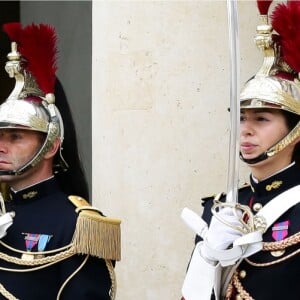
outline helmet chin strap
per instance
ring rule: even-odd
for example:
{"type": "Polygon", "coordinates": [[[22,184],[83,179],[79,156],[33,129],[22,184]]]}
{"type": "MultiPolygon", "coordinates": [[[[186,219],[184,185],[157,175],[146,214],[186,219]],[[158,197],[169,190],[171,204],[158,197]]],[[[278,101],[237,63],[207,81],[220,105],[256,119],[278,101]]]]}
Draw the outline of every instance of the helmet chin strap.
{"type": "Polygon", "coordinates": [[[16,175],[16,171],[8,170],[0,170],[0,176],[11,175],[16,175]]]}
{"type": "Polygon", "coordinates": [[[240,159],[244,162],[250,165],[255,164],[262,161],[266,160],[269,156],[268,156],[267,152],[264,152],[258,156],[252,159],[246,159],[243,157],[241,151],[239,154],[240,159]]]}

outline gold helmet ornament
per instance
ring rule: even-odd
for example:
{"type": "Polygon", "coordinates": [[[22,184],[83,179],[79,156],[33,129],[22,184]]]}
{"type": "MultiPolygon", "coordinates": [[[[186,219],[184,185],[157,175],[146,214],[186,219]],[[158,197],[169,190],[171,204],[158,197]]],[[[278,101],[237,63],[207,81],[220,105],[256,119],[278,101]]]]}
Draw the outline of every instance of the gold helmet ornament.
{"type": "Polygon", "coordinates": [[[7,34],[11,41],[11,51],[7,56],[8,60],[5,66],[5,69],[11,78],[15,78],[15,87],[4,103],[0,105],[0,129],[17,128],[41,132],[45,134],[45,139],[41,147],[35,154],[26,164],[15,170],[0,170],[0,175],[20,175],[41,161],[45,154],[51,147],[56,139],[60,138],[59,163],[61,168],[66,169],[67,165],[63,158],[61,153],[64,134],[63,122],[60,113],[55,104],[54,90],[56,78],[56,66],[57,54],[56,41],[57,39],[55,31],[51,26],[43,24],[38,25],[34,24],[29,25],[23,28],[20,23],[8,23],[3,25],[3,29],[7,34]]]}
{"type": "MultiPolygon", "coordinates": [[[[251,108],[280,109],[300,116],[300,84],[299,80],[300,64],[300,1],[289,1],[277,4],[269,17],[268,12],[272,1],[259,0],[257,4],[260,15],[260,23],[257,27],[257,33],[255,39],[256,45],[263,52],[264,58],[263,63],[256,75],[247,82],[241,90],[240,99],[240,106],[241,110],[251,108]]],[[[298,122],[294,128],[283,138],[265,152],[260,155],[256,158],[248,160],[243,158],[240,153],[241,159],[250,165],[266,159],[276,154],[300,136],[300,122],[298,122]]]]}

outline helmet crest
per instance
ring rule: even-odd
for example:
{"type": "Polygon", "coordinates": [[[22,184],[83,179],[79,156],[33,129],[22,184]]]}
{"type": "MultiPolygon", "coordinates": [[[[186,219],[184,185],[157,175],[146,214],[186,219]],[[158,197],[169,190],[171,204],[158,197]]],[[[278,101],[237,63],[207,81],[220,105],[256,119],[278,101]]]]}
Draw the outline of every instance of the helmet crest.
{"type": "MultiPolygon", "coordinates": [[[[34,24],[29,25],[23,28],[20,23],[8,23],[3,25],[3,29],[9,36],[12,42],[12,47],[16,48],[11,52],[17,51],[21,57],[20,67],[25,73],[29,73],[35,80],[38,88],[45,95],[54,93],[54,89],[56,77],[57,65],[57,54],[58,54],[56,46],[57,38],[54,28],[45,24],[38,25],[34,24]]],[[[7,58],[11,61],[15,61],[19,59],[13,55],[9,54],[7,58]]],[[[23,95],[34,94],[33,91],[27,91],[23,95]]],[[[25,89],[26,91],[26,77],[25,80],[25,89]]]]}

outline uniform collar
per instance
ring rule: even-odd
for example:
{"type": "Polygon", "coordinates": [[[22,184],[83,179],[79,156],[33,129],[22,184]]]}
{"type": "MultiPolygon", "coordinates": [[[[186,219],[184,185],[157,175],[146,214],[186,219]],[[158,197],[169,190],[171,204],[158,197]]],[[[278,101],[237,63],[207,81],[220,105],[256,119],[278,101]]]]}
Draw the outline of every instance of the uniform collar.
{"type": "Polygon", "coordinates": [[[10,198],[12,201],[19,202],[24,202],[33,201],[38,199],[49,194],[51,192],[52,192],[57,188],[58,184],[55,178],[53,177],[26,188],[16,192],[17,191],[10,190],[10,198]]]}
{"type": "Polygon", "coordinates": [[[250,175],[250,179],[251,187],[255,195],[259,196],[263,196],[274,197],[279,194],[283,192],[296,185],[300,184],[300,167],[298,163],[293,163],[288,167],[262,181],[258,182],[250,175]]]}

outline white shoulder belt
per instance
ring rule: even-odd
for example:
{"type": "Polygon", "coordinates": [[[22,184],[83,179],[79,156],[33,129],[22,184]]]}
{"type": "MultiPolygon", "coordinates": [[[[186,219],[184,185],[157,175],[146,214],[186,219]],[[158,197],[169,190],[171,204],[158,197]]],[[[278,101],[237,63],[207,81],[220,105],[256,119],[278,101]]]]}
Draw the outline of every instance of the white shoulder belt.
{"type": "Polygon", "coordinates": [[[292,188],[291,188],[275,197],[262,208],[256,215],[256,217],[263,217],[263,218],[266,223],[266,229],[270,227],[276,220],[288,210],[295,205],[300,202],[300,185],[298,185],[292,188]]]}

